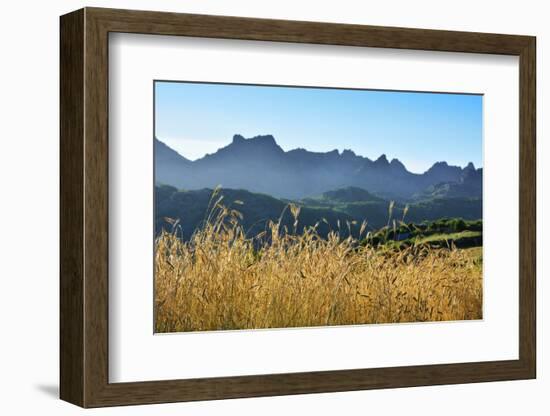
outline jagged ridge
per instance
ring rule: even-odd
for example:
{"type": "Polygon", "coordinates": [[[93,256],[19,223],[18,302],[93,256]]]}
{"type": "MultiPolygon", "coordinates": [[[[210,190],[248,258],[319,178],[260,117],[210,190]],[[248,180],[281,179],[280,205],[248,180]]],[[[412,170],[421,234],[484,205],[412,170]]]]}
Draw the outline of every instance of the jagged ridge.
{"type": "Polygon", "coordinates": [[[226,188],[240,189],[269,194],[280,198],[299,199],[321,194],[335,189],[347,187],[359,187],[386,199],[400,199],[404,200],[420,195],[430,187],[435,187],[443,183],[463,184],[466,177],[470,177],[469,184],[473,181],[480,185],[470,186],[471,190],[481,189],[482,169],[476,169],[471,162],[464,168],[449,165],[443,161],[437,162],[423,174],[418,174],[408,171],[402,162],[397,159],[389,161],[385,153],[375,160],[357,155],[351,150],[323,152],[312,152],[301,148],[285,151],[279,146],[272,135],[261,135],[247,139],[237,133],[228,145],[195,161],[189,161],[155,138],[155,165],[156,183],[172,185],[178,188],[189,189],[213,188],[219,185],[226,188]]]}

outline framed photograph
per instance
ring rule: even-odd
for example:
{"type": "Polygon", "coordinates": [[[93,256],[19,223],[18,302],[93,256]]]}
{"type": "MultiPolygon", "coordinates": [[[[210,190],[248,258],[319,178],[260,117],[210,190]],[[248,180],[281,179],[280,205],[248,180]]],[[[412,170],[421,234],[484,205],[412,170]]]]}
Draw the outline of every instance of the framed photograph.
{"type": "Polygon", "coordinates": [[[60,398],[83,407],[92,407],[526,379],[536,377],[535,288],[536,209],[535,144],[535,37],[91,8],[61,16],[61,213],[60,398]]]}

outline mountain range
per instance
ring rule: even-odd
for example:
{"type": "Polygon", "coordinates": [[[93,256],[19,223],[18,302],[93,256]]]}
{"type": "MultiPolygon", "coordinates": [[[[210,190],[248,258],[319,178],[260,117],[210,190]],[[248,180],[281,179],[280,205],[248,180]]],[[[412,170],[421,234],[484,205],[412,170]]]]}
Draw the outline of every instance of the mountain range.
{"type": "Polygon", "coordinates": [[[452,166],[443,161],[437,162],[422,174],[412,173],[397,159],[388,160],[384,154],[375,160],[357,155],[351,150],[323,152],[312,152],[301,148],[285,151],[278,145],[272,135],[261,135],[247,139],[237,133],[228,145],[195,161],[188,160],[155,137],[155,183],[187,190],[197,190],[205,188],[214,188],[219,185],[226,189],[245,189],[251,192],[267,194],[277,198],[296,200],[313,197],[342,188],[356,187],[367,191],[375,197],[400,201],[418,201],[436,198],[481,198],[482,188],[482,168],[476,169],[471,162],[466,167],[452,166]]]}

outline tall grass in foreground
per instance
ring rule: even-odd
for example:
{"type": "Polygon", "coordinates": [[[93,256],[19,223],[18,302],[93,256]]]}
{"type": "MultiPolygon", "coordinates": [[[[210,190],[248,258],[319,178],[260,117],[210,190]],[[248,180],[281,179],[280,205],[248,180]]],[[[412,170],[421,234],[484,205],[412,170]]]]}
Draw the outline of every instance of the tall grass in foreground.
{"type": "MultiPolygon", "coordinates": [[[[341,239],[336,232],[331,232],[326,239],[319,237],[315,227],[306,228],[300,236],[281,230],[281,221],[269,223],[266,231],[256,238],[247,238],[239,212],[223,206],[218,201],[211,210],[202,227],[195,232],[190,241],[184,242],[177,238],[177,226],[172,233],[164,232],[156,239],[155,270],[155,323],[157,332],[168,332],[291,327],[480,319],[482,315],[482,270],[478,261],[479,251],[448,249],[432,249],[426,246],[411,247],[401,251],[386,251],[360,245],[351,237],[341,239]]],[[[299,207],[290,206],[295,228],[299,220],[299,207]]]]}

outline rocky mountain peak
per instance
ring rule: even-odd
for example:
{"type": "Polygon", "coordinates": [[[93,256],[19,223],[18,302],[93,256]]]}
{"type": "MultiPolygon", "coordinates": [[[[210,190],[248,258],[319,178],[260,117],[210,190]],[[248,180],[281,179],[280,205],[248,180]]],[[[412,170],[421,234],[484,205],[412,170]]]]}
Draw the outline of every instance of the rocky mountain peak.
{"type": "Polygon", "coordinates": [[[385,154],[382,154],[379,158],[374,161],[375,165],[382,166],[390,165],[389,164],[388,160],[385,154]]]}
{"type": "Polygon", "coordinates": [[[390,163],[390,166],[394,168],[395,169],[402,170],[406,170],[406,169],[403,163],[396,158],[393,158],[390,163]]]}
{"type": "Polygon", "coordinates": [[[243,136],[239,134],[235,134],[233,137],[232,143],[235,144],[244,143],[246,140],[243,136]]]}
{"type": "Polygon", "coordinates": [[[251,138],[246,138],[240,134],[234,134],[231,144],[222,149],[221,148],[218,152],[225,149],[233,151],[237,151],[237,149],[242,149],[245,151],[254,151],[258,150],[265,151],[272,151],[283,152],[283,151],[276,142],[272,135],[261,135],[255,136],[251,138]]]}

